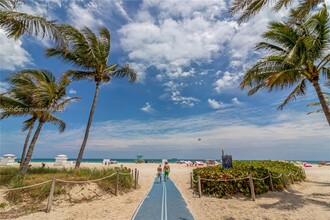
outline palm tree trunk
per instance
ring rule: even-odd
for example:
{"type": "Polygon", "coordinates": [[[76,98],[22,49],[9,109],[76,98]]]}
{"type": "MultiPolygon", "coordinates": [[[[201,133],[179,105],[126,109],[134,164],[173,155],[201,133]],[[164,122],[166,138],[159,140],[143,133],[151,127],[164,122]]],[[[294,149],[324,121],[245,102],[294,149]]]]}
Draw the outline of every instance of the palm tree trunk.
{"type": "Polygon", "coordinates": [[[330,112],[329,108],[327,104],[327,102],[321,90],[321,88],[317,80],[313,80],[312,83],[315,89],[319,99],[324,113],[326,118],[329,125],[330,127],[330,112]]]}
{"type": "Polygon", "coordinates": [[[38,126],[35,132],[29,147],[28,151],[24,160],[24,162],[20,170],[20,173],[23,177],[26,174],[28,167],[30,161],[33,153],[34,148],[36,143],[42,127],[44,123],[45,122],[39,122],[38,126]]]}
{"type": "Polygon", "coordinates": [[[90,112],[88,121],[85,133],[84,139],[81,146],[78,157],[76,161],[75,169],[79,169],[81,161],[83,156],[87,141],[89,134],[90,129],[93,117],[96,106],[97,99],[98,95],[99,87],[100,83],[98,82],[96,82],[96,87],[93,102],[90,112]]]}
{"type": "Polygon", "coordinates": [[[25,140],[24,147],[23,145],[23,150],[21,158],[20,167],[24,166],[23,165],[23,164],[25,157],[27,146],[31,135],[33,130],[34,124],[35,123],[34,121],[30,128],[25,140]]]}

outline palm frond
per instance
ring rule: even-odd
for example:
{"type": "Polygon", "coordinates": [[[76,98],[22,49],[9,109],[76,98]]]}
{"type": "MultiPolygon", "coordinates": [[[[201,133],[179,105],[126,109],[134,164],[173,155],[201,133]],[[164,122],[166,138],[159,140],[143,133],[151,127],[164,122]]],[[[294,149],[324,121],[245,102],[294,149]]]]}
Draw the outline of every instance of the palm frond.
{"type": "Polygon", "coordinates": [[[51,48],[46,49],[46,55],[50,57],[55,56],[63,61],[71,64],[75,66],[86,70],[95,69],[96,66],[101,63],[100,59],[100,54],[98,45],[100,44],[95,35],[91,30],[86,27],[80,31],[69,25],[61,25],[61,30],[66,40],[66,47],[58,47],[58,46],[51,48]]]}
{"type": "Polygon", "coordinates": [[[282,22],[270,22],[268,25],[268,29],[264,34],[263,32],[262,37],[268,40],[277,44],[277,46],[281,47],[286,51],[290,50],[294,45],[298,37],[295,31],[295,29],[286,23],[282,22]]]}
{"type": "Polygon", "coordinates": [[[254,94],[258,91],[260,90],[258,89],[261,89],[265,87],[265,85],[266,84],[262,83],[260,84],[259,84],[255,86],[251,89],[248,91],[248,96],[250,96],[254,94]]]}
{"type": "Polygon", "coordinates": [[[66,127],[66,125],[64,121],[50,114],[48,116],[47,114],[46,121],[51,123],[57,126],[59,133],[63,133],[66,127]]]}
{"type": "Polygon", "coordinates": [[[7,10],[0,10],[0,27],[6,31],[7,36],[16,40],[24,34],[37,37],[43,37],[47,36],[53,39],[61,44],[63,40],[62,36],[56,23],[56,21],[48,21],[45,17],[41,17],[28,14],[15,11],[7,10]]]}
{"type": "Polygon", "coordinates": [[[244,9],[250,4],[254,1],[252,0],[233,0],[232,3],[231,8],[230,6],[230,11],[233,15],[234,14],[244,9]]]}
{"type": "Polygon", "coordinates": [[[64,110],[67,106],[70,103],[74,101],[82,99],[79,97],[69,97],[71,98],[67,98],[63,101],[57,104],[52,110],[54,112],[60,112],[64,110]]]}
{"type": "Polygon", "coordinates": [[[316,6],[320,3],[325,1],[322,0],[303,0],[305,1],[301,1],[296,10],[298,12],[295,15],[295,17],[299,19],[303,19],[312,9],[316,8],[316,6]]]}
{"type": "Polygon", "coordinates": [[[89,57],[95,61],[94,65],[99,66],[100,64],[101,59],[100,54],[101,53],[98,46],[99,46],[99,42],[97,37],[96,36],[93,31],[86,27],[83,29],[82,30],[82,34],[83,32],[84,36],[88,43],[87,48],[86,46],[87,57],[89,57]]]}
{"type": "Polygon", "coordinates": [[[137,79],[137,74],[134,69],[132,69],[129,65],[125,65],[121,68],[114,71],[116,72],[112,72],[109,74],[113,76],[112,77],[121,79],[124,78],[128,78],[130,82],[135,82],[137,79]]]}
{"type": "Polygon", "coordinates": [[[2,111],[12,112],[12,114],[27,114],[29,107],[29,106],[24,103],[20,101],[4,95],[0,95],[0,109],[4,110],[2,111]]]}
{"type": "Polygon", "coordinates": [[[45,55],[49,57],[57,57],[57,58],[65,63],[71,64],[72,65],[78,68],[87,69],[87,70],[91,68],[88,66],[86,66],[86,64],[83,59],[81,59],[74,53],[69,50],[65,49],[67,48],[53,47],[55,48],[47,48],[45,51],[45,55]]]}
{"type": "Polygon", "coordinates": [[[324,57],[317,66],[317,69],[326,69],[330,67],[325,67],[329,62],[330,64],[330,53],[324,56],[324,57]]]}
{"type": "MultiPolygon", "coordinates": [[[[247,20],[256,14],[270,2],[269,0],[233,0],[231,4],[230,10],[229,10],[231,14],[234,14],[241,13],[239,17],[239,22],[242,22],[247,20]]],[[[292,12],[290,18],[290,22],[294,23],[293,21],[297,20],[302,19],[311,11],[317,7],[317,5],[325,1],[323,0],[302,0],[301,2],[300,0],[296,10],[295,9],[293,14],[292,12]]],[[[276,12],[277,12],[284,7],[286,8],[293,4],[293,0],[277,0],[274,5],[272,9],[276,12]]]]}
{"type": "Polygon", "coordinates": [[[269,0],[255,0],[253,1],[247,5],[245,9],[241,15],[240,14],[239,21],[240,23],[246,21],[251,17],[252,17],[258,13],[263,7],[264,6],[268,3],[269,0]]]}
{"type": "Polygon", "coordinates": [[[99,30],[100,40],[100,45],[102,45],[102,51],[101,49],[102,55],[102,60],[106,61],[104,62],[107,63],[108,61],[108,59],[110,55],[110,48],[111,50],[110,40],[111,38],[109,30],[105,27],[101,27],[99,30]]]}
{"type": "Polygon", "coordinates": [[[3,8],[5,10],[14,10],[17,6],[19,4],[23,2],[23,0],[0,0],[0,8],[3,8]]]}
{"type": "Polygon", "coordinates": [[[94,81],[95,79],[95,72],[91,72],[75,70],[68,70],[70,71],[66,71],[66,74],[72,77],[73,80],[78,80],[76,81],[83,80],[90,80],[94,81]]]}
{"type": "Polygon", "coordinates": [[[322,113],[323,111],[323,109],[317,109],[319,110],[315,110],[311,112],[308,112],[307,115],[315,113],[322,113]]]}
{"type": "Polygon", "coordinates": [[[273,9],[276,13],[277,12],[284,7],[287,8],[289,4],[290,5],[292,2],[292,0],[278,0],[273,7],[273,9]]]}
{"type": "Polygon", "coordinates": [[[305,96],[306,92],[306,87],[307,89],[306,85],[305,80],[302,80],[296,87],[289,95],[284,101],[278,108],[278,110],[282,110],[286,104],[296,99],[298,95],[299,96],[305,96]]]}
{"type": "Polygon", "coordinates": [[[283,48],[274,44],[273,44],[266,42],[262,42],[258,43],[255,47],[256,50],[262,50],[260,49],[267,50],[274,52],[278,52],[279,54],[283,54],[288,53],[286,52],[288,51],[283,48]]]}
{"type": "MultiPolygon", "coordinates": [[[[320,102],[316,102],[308,104],[307,105],[307,106],[312,107],[312,106],[316,106],[320,105],[320,102]]],[[[330,96],[329,96],[325,98],[327,101],[330,101],[330,96]]],[[[322,93],[325,94],[330,95],[330,93],[324,92],[322,93]]]]}
{"type": "MultiPolygon", "coordinates": [[[[325,98],[325,99],[327,102],[328,107],[330,107],[330,93],[328,92],[321,92],[325,95],[329,95],[326,97],[325,98]]],[[[313,103],[307,104],[308,107],[319,106],[322,104],[319,102],[315,102],[313,103]]],[[[319,110],[315,110],[311,112],[306,113],[309,114],[307,115],[314,113],[319,113],[323,112],[323,109],[317,109],[319,110]]]]}
{"type": "Polygon", "coordinates": [[[32,127],[34,127],[34,125],[37,119],[36,117],[31,117],[33,118],[30,118],[23,122],[22,132],[23,131],[25,131],[31,128],[32,127]]]}

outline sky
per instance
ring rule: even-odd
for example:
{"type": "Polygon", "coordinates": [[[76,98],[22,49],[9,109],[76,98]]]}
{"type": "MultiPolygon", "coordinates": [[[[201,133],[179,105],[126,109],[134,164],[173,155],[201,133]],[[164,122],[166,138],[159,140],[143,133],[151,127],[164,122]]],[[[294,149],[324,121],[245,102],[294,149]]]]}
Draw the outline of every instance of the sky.
{"type": "MultiPolygon", "coordinates": [[[[239,24],[236,17],[227,13],[231,1],[217,0],[145,0],[141,1],[129,0],[33,0],[21,6],[16,10],[33,14],[46,16],[50,20],[56,20],[61,23],[68,23],[78,28],[88,27],[97,32],[99,27],[106,26],[111,32],[111,51],[108,63],[129,64],[138,72],[138,82],[130,83],[125,79],[115,79],[101,86],[91,129],[85,152],[84,158],[135,158],[139,153],[148,159],[164,158],[193,159],[220,159],[222,150],[232,155],[233,159],[248,160],[271,159],[278,160],[330,160],[330,136],[329,127],[323,114],[306,114],[316,109],[305,105],[318,101],[314,88],[309,85],[307,95],[289,104],[281,111],[276,109],[291,91],[287,90],[271,92],[261,91],[252,96],[247,96],[247,90],[240,90],[239,85],[245,72],[264,52],[254,51],[255,44],[262,41],[261,34],[266,30],[268,22],[274,20],[280,21],[287,13],[286,9],[274,14],[268,9],[262,10],[259,14],[246,22],[239,24]]],[[[68,88],[69,97],[80,96],[82,100],[72,103],[63,113],[56,115],[67,123],[65,133],[59,134],[53,125],[44,125],[34,151],[33,158],[53,158],[59,154],[66,154],[70,158],[76,158],[82,142],[95,89],[95,83],[88,81],[74,81],[68,88]]],[[[5,79],[15,72],[24,69],[48,69],[58,77],[65,71],[76,68],[53,58],[47,58],[44,54],[44,49],[53,45],[48,38],[40,39],[24,36],[15,41],[7,38],[4,31],[0,28],[0,93],[6,92],[9,86],[5,79]]],[[[27,132],[21,132],[22,122],[28,118],[9,118],[0,121],[0,155],[12,153],[20,157],[27,132]]],[[[330,0],[326,0],[326,4],[330,6],[330,0]]],[[[330,91],[327,87],[322,87],[326,91],[330,91]]]]}

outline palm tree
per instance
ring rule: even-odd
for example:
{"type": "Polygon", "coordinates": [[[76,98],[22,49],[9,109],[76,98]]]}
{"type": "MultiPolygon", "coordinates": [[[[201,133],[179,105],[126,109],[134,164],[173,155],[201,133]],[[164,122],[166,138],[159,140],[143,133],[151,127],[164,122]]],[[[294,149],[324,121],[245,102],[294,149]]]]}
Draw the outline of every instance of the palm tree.
{"type": "Polygon", "coordinates": [[[113,78],[127,78],[133,83],[137,78],[137,74],[128,64],[121,67],[117,64],[107,65],[110,53],[110,33],[106,27],[101,27],[99,30],[99,38],[89,28],[85,27],[80,31],[68,25],[62,25],[62,32],[67,41],[66,47],[61,47],[55,46],[54,48],[50,48],[45,51],[48,56],[56,56],[66,62],[69,62],[81,70],[70,70],[66,73],[71,76],[73,80],[90,80],[94,81],[96,86],[93,101],[88,120],[84,137],[76,163],[75,169],[79,169],[88,138],[93,117],[96,106],[100,83],[107,83],[113,78]]]}
{"type": "Polygon", "coordinates": [[[37,37],[43,37],[47,36],[54,40],[61,45],[63,40],[58,26],[55,21],[49,21],[43,16],[37,16],[24,13],[16,11],[17,5],[25,3],[23,0],[0,0],[0,27],[6,32],[8,37],[16,40],[24,34],[37,37]]]}
{"type": "Polygon", "coordinates": [[[33,107],[29,103],[25,103],[21,101],[18,101],[18,97],[13,98],[13,94],[10,98],[4,94],[0,94],[0,109],[2,110],[0,113],[0,120],[1,120],[8,117],[15,116],[32,115],[32,117],[29,119],[23,122],[23,126],[22,131],[26,131],[27,129],[29,130],[25,139],[22,152],[20,164],[20,168],[23,164],[23,162],[25,157],[26,151],[29,141],[31,135],[34,127],[35,121],[38,119],[34,116],[33,116],[33,112],[29,110],[33,107]],[[17,109],[21,109],[21,111],[17,111],[17,109]]]}
{"type": "MultiPolygon", "coordinates": [[[[242,22],[247,20],[251,17],[258,13],[260,10],[273,1],[267,0],[234,0],[230,9],[231,14],[235,14],[241,12],[242,12],[239,18],[239,21],[242,22]]],[[[300,19],[304,17],[311,11],[319,4],[325,1],[323,0],[304,0],[300,1],[288,0],[276,0],[274,5],[272,8],[273,12],[277,12],[284,7],[286,8],[290,5],[295,4],[293,3],[299,2],[294,14],[292,14],[292,18],[296,17],[300,18],[300,19]]]]}
{"type": "MultiPolygon", "coordinates": [[[[52,73],[46,70],[23,70],[13,75],[9,80],[13,88],[11,90],[11,94],[16,94],[9,98],[3,98],[4,102],[2,102],[1,107],[15,107],[17,113],[13,113],[15,110],[5,111],[5,117],[11,116],[23,116],[29,114],[33,115],[31,120],[38,120],[38,126],[33,136],[20,171],[21,175],[25,175],[36,143],[42,127],[44,123],[49,122],[57,125],[60,132],[64,131],[66,125],[62,120],[54,116],[53,114],[62,110],[72,101],[77,99],[79,97],[67,98],[66,93],[66,87],[72,82],[67,75],[62,76],[58,82],[52,73]],[[24,105],[26,100],[30,100],[31,105],[29,106],[29,110],[26,109],[27,105],[24,105]],[[26,81],[26,84],[22,83],[26,81]]],[[[26,126],[31,126],[27,121],[26,126]]]]}
{"type": "Polygon", "coordinates": [[[35,84],[31,79],[27,78],[22,78],[19,73],[15,73],[8,80],[12,85],[10,91],[6,93],[0,95],[0,110],[1,108],[0,116],[0,120],[10,117],[17,116],[22,116],[29,115],[33,117],[23,122],[23,126],[22,131],[29,130],[25,140],[21,157],[20,167],[21,165],[22,167],[30,137],[32,133],[34,126],[37,117],[33,111],[33,107],[32,96],[27,94],[26,90],[31,91],[35,90],[35,84]]]}
{"type": "Polygon", "coordinates": [[[251,88],[247,95],[252,95],[260,89],[265,88],[269,90],[289,88],[296,85],[294,89],[279,107],[281,110],[289,102],[293,100],[298,96],[304,96],[306,93],[306,83],[310,82],[313,86],[316,92],[329,125],[330,125],[330,112],[325,98],[321,90],[319,83],[319,79],[321,75],[326,76],[329,80],[330,76],[330,69],[329,64],[330,60],[329,45],[330,30],[329,25],[329,17],[326,6],[324,4],[319,12],[311,16],[307,17],[296,23],[286,22],[270,22],[268,31],[263,34],[264,38],[269,41],[257,44],[256,49],[262,49],[270,51],[270,55],[264,57],[259,61],[254,64],[252,68],[247,71],[241,83],[241,88],[251,88]]]}

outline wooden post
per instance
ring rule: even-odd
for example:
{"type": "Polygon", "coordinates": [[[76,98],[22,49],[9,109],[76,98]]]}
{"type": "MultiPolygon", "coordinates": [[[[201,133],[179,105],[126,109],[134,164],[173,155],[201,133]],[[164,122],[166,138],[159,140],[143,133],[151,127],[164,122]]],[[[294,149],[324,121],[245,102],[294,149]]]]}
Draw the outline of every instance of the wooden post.
{"type": "Polygon", "coordinates": [[[291,178],[291,183],[294,184],[294,178],[292,172],[290,176],[291,178]]]}
{"type": "Polygon", "coordinates": [[[283,173],[281,178],[284,186],[286,189],[286,181],[283,173]]]}
{"type": "Polygon", "coordinates": [[[135,168],[135,179],[134,177],[135,183],[135,190],[137,187],[137,168],[135,168]]]}
{"type": "Polygon", "coordinates": [[[119,181],[119,170],[117,170],[116,178],[116,182],[115,195],[118,196],[119,181]]]}
{"type": "Polygon", "coordinates": [[[55,185],[56,180],[54,176],[52,179],[50,190],[50,191],[49,195],[48,200],[46,211],[48,213],[50,212],[53,198],[55,185]]]}
{"type": "Polygon", "coordinates": [[[201,179],[199,175],[198,177],[198,188],[199,198],[200,198],[202,194],[201,185],[201,179]]]}
{"type": "Polygon", "coordinates": [[[272,177],[270,172],[269,174],[270,184],[270,188],[273,192],[274,190],[272,177]]]}
{"type": "Polygon", "coordinates": [[[190,183],[191,187],[190,187],[192,190],[193,186],[193,175],[191,171],[190,176],[190,183]]]}
{"type": "Polygon", "coordinates": [[[251,197],[254,202],[255,200],[255,193],[253,179],[251,174],[249,174],[249,180],[251,193],[251,197]]]}
{"type": "Polygon", "coordinates": [[[301,168],[303,172],[304,176],[305,179],[306,177],[306,173],[304,168],[301,168]]]}
{"type": "Polygon", "coordinates": [[[137,171],[137,186],[139,182],[139,171],[137,171]]]}

